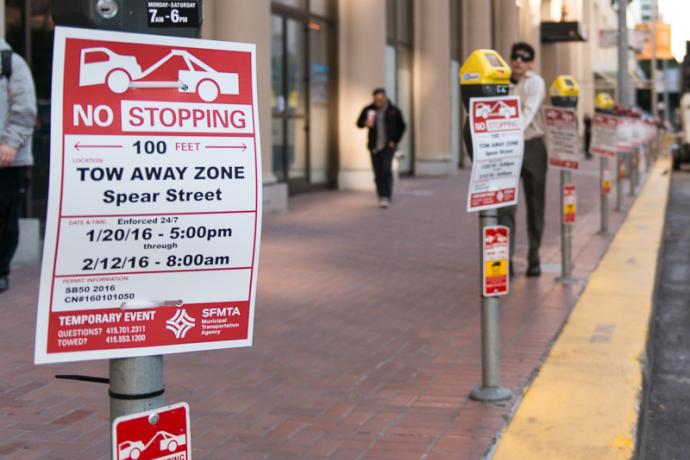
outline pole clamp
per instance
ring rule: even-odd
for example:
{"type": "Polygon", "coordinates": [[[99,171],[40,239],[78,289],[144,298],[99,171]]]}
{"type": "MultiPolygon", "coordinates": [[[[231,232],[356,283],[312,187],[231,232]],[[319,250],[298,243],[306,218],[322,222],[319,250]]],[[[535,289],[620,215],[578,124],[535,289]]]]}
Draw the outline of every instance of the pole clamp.
{"type": "Polygon", "coordinates": [[[165,391],[165,388],[148,393],[136,394],[128,394],[116,393],[109,389],[108,392],[109,396],[114,399],[125,400],[140,400],[154,398],[163,395],[165,391]]]}

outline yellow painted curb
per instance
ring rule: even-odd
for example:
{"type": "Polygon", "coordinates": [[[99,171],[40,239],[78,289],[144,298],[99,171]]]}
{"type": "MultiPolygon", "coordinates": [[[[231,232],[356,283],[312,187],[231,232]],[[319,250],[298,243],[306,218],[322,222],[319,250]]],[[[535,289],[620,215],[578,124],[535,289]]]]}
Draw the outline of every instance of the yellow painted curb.
{"type": "Polygon", "coordinates": [[[498,444],[492,460],[565,460],[630,459],[634,452],[640,393],[642,384],[642,360],[645,349],[657,267],[657,255],[661,244],[670,177],[670,162],[666,158],[656,164],[644,188],[573,310],[568,321],[498,444]]]}

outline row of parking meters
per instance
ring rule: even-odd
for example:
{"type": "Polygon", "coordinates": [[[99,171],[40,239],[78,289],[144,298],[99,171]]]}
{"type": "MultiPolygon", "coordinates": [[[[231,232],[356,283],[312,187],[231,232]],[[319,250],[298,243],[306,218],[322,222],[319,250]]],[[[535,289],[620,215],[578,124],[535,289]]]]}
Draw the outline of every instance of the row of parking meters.
{"type": "MultiPolygon", "coordinates": [[[[505,60],[495,50],[475,50],[461,67],[459,75],[463,105],[467,111],[470,106],[470,99],[509,95],[511,71],[505,60]]],[[[499,297],[481,296],[482,348],[482,384],[472,391],[471,397],[477,400],[491,402],[506,400],[512,397],[510,389],[501,386],[500,367],[500,354],[499,297]]],[[[559,107],[576,108],[579,94],[579,87],[573,78],[568,76],[559,76],[550,87],[549,94],[552,105],[559,107]]],[[[563,281],[569,280],[571,264],[570,257],[571,250],[570,225],[565,225],[562,232],[564,262],[563,281]]],[[[497,209],[480,211],[480,235],[484,235],[484,228],[497,225],[497,209]]],[[[468,120],[463,134],[466,147],[470,157],[473,157],[471,133],[468,120]]],[[[569,182],[569,172],[562,172],[561,177],[563,184],[569,182]]],[[[480,266],[484,266],[483,259],[480,266]]]]}
{"type": "MultiPolygon", "coordinates": [[[[504,59],[495,50],[475,50],[461,67],[459,75],[463,105],[469,111],[470,99],[503,96],[509,95],[511,71],[504,59]]],[[[471,397],[477,400],[491,402],[509,399],[512,395],[509,389],[501,386],[500,367],[499,298],[481,296],[482,344],[482,384],[473,390],[471,397]]],[[[572,266],[571,258],[572,234],[572,226],[566,222],[564,189],[573,190],[569,171],[561,169],[561,208],[563,215],[561,229],[562,275],[559,280],[564,283],[572,282],[571,274],[572,266]]],[[[565,74],[556,78],[549,89],[550,103],[556,107],[576,109],[578,103],[579,87],[575,79],[565,74]]],[[[605,184],[610,183],[607,157],[600,157],[601,192],[601,233],[608,234],[608,188],[605,184]]],[[[596,96],[595,107],[597,112],[613,113],[615,102],[609,94],[601,93],[596,96]]],[[[484,235],[484,227],[497,225],[497,210],[480,211],[480,234],[484,235]]],[[[473,158],[471,133],[468,120],[463,135],[469,156],[473,158]]],[[[620,195],[621,188],[619,184],[616,191],[620,195]]]]}

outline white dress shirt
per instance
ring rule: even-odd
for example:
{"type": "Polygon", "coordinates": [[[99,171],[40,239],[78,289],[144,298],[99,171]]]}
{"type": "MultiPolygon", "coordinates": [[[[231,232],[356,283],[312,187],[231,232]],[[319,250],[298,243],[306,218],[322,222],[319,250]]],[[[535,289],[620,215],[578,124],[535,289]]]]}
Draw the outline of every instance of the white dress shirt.
{"type": "Polygon", "coordinates": [[[532,71],[527,71],[525,75],[519,80],[517,84],[511,85],[510,94],[519,96],[521,104],[521,111],[525,141],[526,140],[543,137],[545,132],[542,108],[546,93],[544,80],[539,75],[532,71]]]}

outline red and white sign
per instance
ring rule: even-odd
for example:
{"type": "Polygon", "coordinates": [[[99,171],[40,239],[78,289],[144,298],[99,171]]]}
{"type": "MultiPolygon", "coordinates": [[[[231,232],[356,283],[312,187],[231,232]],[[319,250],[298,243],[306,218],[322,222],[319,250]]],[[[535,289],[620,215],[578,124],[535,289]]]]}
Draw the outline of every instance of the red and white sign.
{"type": "Polygon", "coordinates": [[[523,155],[524,141],[519,100],[516,96],[506,96],[502,97],[478,98],[470,98],[470,126],[474,156],[466,210],[470,212],[503,207],[517,204],[519,181],[523,155]]]}
{"type": "Polygon", "coordinates": [[[576,186],[572,184],[563,185],[563,220],[564,224],[574,224],[576,220],[577,203],[576,186]]]}
{"type": "Polygon", "coordinates": [[[633,119],[629,117],[625,116],[618,117],[617,141],[618,149],[618,153],[626,153],[631,150],[634,146],[633,137],[633,119]]]}
{"type": "Polygon", "coordinates": [[[192,456],[189,407],[187,403],[179,403],[161,408],[124,416],[116,418],[112,426],[113,460],[191,460],[192,456]]]}
{"type": "Polygon", "coordinates": [[[505,295],[509,292],[509,273],[510,235],[508,226],[498,226],[483,227],[483,277],[483,297],[489,297],[505,295]]]}
{"type": "Polygon", "coordinates": [[[80,29],[56,28],[53,71],[50,191],[38,310],[35,363],[114,358],[247,346],[252,344],[254,309],[261,225],[261,170],[254,45],[80,29]]]}
{"type": "Polygon", "coordinates": [[[605,195],[607,195],[611,192],[612,186],[612,175],[610,169],[609,170],[608,168],[603,170],[602,180],[601,187],[602,185],[602,190],[605,195]]]}
{"type": "Polygon", "coordinates": [[[614,159],[618,151],[617,138],[617,129],[618,120],[616,116],[599,113],[595,113],[592,119],[592,127],[590,151],[592,154],[614,159]]]}
{"type": "Polygon", "coordinates": [[[548,154],[549,166],[559,169],[570,170],[576,170],[579,168],[580,150],[580,145],[577,127],[577,115],[575,109],[569,108],[544,106],[545,126],[545,134],[546,146],[548,154]]]}

